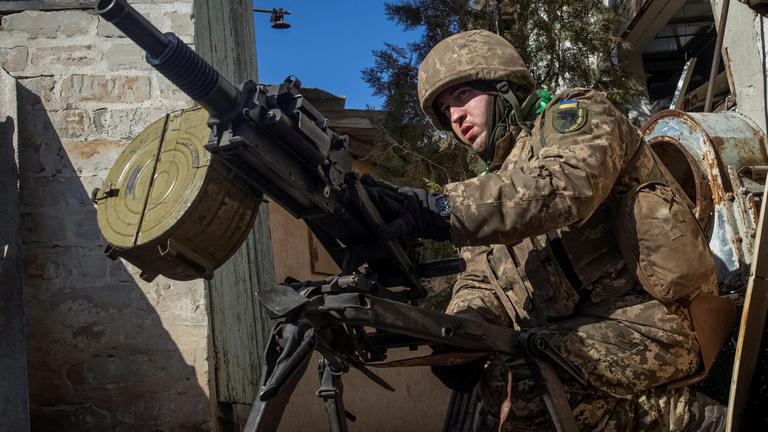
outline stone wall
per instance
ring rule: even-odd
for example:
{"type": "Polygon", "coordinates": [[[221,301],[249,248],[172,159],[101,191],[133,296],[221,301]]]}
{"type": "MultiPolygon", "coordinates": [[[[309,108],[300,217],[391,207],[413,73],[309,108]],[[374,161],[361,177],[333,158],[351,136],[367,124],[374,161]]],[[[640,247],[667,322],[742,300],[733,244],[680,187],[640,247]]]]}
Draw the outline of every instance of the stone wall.
{"type": "MultiPolygon", "coordinates": [[[[139,280],[137,269],[122,261],[110,261],[101,254],[106,244],[99,232],[89,192],[100,185],[119,153],[138,132],[168,111],[190,106],[193,102],[145,64],[141,50],[89,9],[56,11],[32,10],[4,14],[0,30],[0,64],[18,80],[20,205],[25,273],[25,298],[31,420],[33,430],[207,430],[211,428],[208,403],[207,324],[203,281],[179,283],[160,277],[150,284],[139,280]]],[[[194,40],[193,1],[132,1],[130,2],[163,31],[173,31],[189,44],[194,40]]]]}

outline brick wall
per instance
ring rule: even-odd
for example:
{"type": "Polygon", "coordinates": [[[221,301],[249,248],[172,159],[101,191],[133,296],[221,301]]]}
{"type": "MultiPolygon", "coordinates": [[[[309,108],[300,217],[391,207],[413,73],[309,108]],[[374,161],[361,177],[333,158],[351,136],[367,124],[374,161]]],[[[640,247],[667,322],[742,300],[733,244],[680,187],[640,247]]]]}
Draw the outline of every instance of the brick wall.
{"type": "MultiPolygon", "coordinates": [[[[105,243],[98,230],[95,209],[90,200],[90,190],[100,186],[112,164],[131,138],[164,113],[191,105],[191,101],[145,64],[140,50],[90,10],[32,11],[5,14],[0,29],[0,64],[17,79],[19,95],[19,173],[24,265],[30,403],[32,430],[207,430],[211,428],[208,401],[207,327],[204,287],[200,280],[182,283],[159,278],[151,284],[138,280],[138,270],[124,262],[107,260],[102,254],[105,243]]],[[[193,1],[130,1],[163,31],[173,31],[189,44],[194,38],[193,1]]]]}

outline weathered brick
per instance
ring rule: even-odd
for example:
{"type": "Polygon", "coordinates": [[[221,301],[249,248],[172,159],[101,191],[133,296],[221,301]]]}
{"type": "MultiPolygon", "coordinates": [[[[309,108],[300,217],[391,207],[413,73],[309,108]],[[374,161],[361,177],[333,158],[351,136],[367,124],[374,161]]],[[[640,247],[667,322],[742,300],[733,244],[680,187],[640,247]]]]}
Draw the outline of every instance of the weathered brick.
{"type": "Polygon", "coordinates": [[[52,175],[56,172],[58,165],[56,158],[47,157],[43,160],[44,156],[48,155],[47,151],[48,149],[43,142],[30,140],[26,142],[23,137],[30,135],[24,132],[24,129],[20,129],[19,168],[19,175],[22,184],[21,191],[22,201],[24,198],[24,194],[28,192],[26,183],[31,183],[34,178],[45,175],[52,175]]]}
{"type": "Polygon", "coordinates": [[[175,33],[180,37],[190,36],[194,35],[194,26],[191,15],[187,13],[169,13],[170,25],[171,31],[175,33]]]}
{"type": "MultiPolygon", "coordinates": [[[[30,181],[29,178],[43,175],[52,176],[63,179],[77,179],[77,173],[62,146],[61,140],[46,111],[20,112],[19,121],[19,147],[20,169],[19,174],[23,181],[30,181]]],[[[35,187],[35,182],[26,186],[35,187]]]]}
{"type": "Polygon", "coordinates": [[[81,109],[63,109],[65,110],[55,111],[50,113],[50,118],[55,129],[61,138],[76,139],[86,137],[92,128],[92,120],[89,112],[81,109]]]}
{"type": "Polygon", "coordinates": [[[194,101],[166,78],[158,73],[157,78],[158,87],[160,98],[165,102],[182,102],[187,103],[191,106],[194,105],[194,101]]]}
{"type": "Polygon", "coordinates": [[[37,47],[32,49],[30,60],[31,65],[38,67],[48,67],[52,68],[71,67],[84,67],[92,65],[101,60],[102,51],[95,49],[93,45],[89,44],[87,45],[71,45],[55,46],[37,47]]]}
{"type": "Polygon", "coordinates": [[[79,178],[82,184],[83,191],[87,193],[87,198],[88,200],[87,205],[96,207],[94,203],[91,200],[91,193],[96,188],[103,188],[105,179],[112,166],[111,162],[109,165],[103,167],[99,172],[90,174],[86,173],[82,173],[79,178]]]}
{"type": "MultiPolygon", "coordinates": [[[[41,35],[41,33],[46,27],[43,23],[45,13],[37,11],[28,11],[7,15],[2,17],[2,26],[4,31],[9,32],[22,32],[28,37],[35,38],[41,35]]],[[[55,37],[56,33],[54,29],[49,37],[55,37]]]]}
{"type": "MultiPolygon", "coordinates": [[[[97,28],[97,35],[101,37],[110,38],[125,38],[125,35],[113,25],[109,22],[99,17],[97,28]]],[[[168,27],[167,20],[163,18],[163,16],[156,13],[149,13],[138,8],[138,12],[142,14],[148,21],[163,32],[168,31],[168,27]]],[[[136,2],[132,2],[133,5],[136,2]]]]}
{"type": "Polygon", "coordinates": [[[129,103],[136,103],[149,100],[151,86],[149,76],[134,76],[118,75],[114,76],[96,75],[73,75],[64,79],[61,86],[60,97],[61,101],[73,103],[88,101],[96,101],[104,103],[114,103],[118,102],[129,103]]]}
{"type": "Polygon", "coordinates": [[[117,71],[134,70],[152,70],[152,68],[145,60],[145,52],[135,44],[131,43],[125,43],[115,44],[107,49],[105,56],[107,67],[111,70],[117,71]]]}
{"type": "MultiPolygon", "coordinates": [[[[97,241],[101,239],[101,235],[96,222],[96,211],[94,210],[88,212],[81,217],[73,221],[72,229],[74,238],[78,240],[97,241]]],[[[106,276],[106,263],[103,257],[98,257],[99,266],[95,273],[86,273],[81,276],[85,277],[102,277],[106,276]]]]}
{"type": "Polygon", "coordinates": [[[126,144],[122,141],[106,140],[90,140],[88,141],[80,141],[65,143],[64,148],[72,166],[79,174],[88,176],[97,173],[106,173],[123,150],[126,144]]]}
{"type": "Polygon", "coordinates": [[[34,242],[53,244],[60,244],[65,242],[68,238],[66,229],[62,226],[64,221],[56,215],[51,214],[31,213],[22,213],[22,233],[25,243],[34,242]]]}
{"type": "Polygon", "coordinates": [[[23,263],[25,276],[28,280],[30,278],[37,279],[42,279],[44,274],[45,261],[40,252],[35,250],[25,252],[23,259],[23,263]]]}
{"type": "Polygon", "coordinates": [[[110,413],[104,410],[99,409],[90,404],[46,406],[40,404],[36,404],[31,407],[31,415],[34,419],[34,428],[37,430],[83,430],[84,428],[88,430],[107,430],[112,429],[110,419],[110,413]]]}
{"type": "Polygon", "coordinates": [[[2,24],[5,31],[14,32],[20,32],[26,34],[30,39],[39,38],[57,38],[63,35],[68,37],[87,34],[96,23],[96,16],[85,11],[58,11],[52,12],[29,11],[3,16],[2,24]]]}
{"type": "Polygon", "coordinates": [[[16,81],[23,87],[19,91],[19,111],[22,112],[34,110],[42,110],[46,108],[55,106],[57,102],[55,98],[54,88],[55,82],[53,76],[40,76],[29,78],[20,78],[16,81]]]}
{"type": "Polygon", "coordinates": [[[108,137],[121,139],[126,139],[130,138],[129,131],[131,126],[131,122],[126,120],[132,119],[137,113],[138,109],[110,109],[103,108],[94,111],[92,116],[94,132],[93,136],[97,138],[104,138],[108,137]],[[122,119],[118,121],[113,121],[113,119],[122,119]]]}
{"type": "MultiPolygon", "coordinates": [[[[57,280],[61,283],[61,287],[53,290],[58,298],[66,293],[79,292],[68,286],[75,284],[80,285],[93,285],[95,281],[107,281],[108,258],[104,257],[100,244],[95,246],[75,246],[43,247],[35,249],[25,254],[25,264],[31,266],[26,276],[39,278],[46,280],[57,280]]],[[[95,226],[95,220],[91,223],[95,226]]]]}
{"type": "Polygon", "coordinates": [[[0,67],[4,67],[8,72],[18,72],[22,71],[26,68],[28,56],[28,48],[24,46],[15,46],[17,47],[5,48],[0,48],[0,67]]]}
{"type": "Polygon", "coordinates": [[[108,21],[101,18],[99,18],[97,26],[97,35],[102,37],[111,38],[116,37],[125,38],[124,34],[108,21]]]}
{"type": "Polygon", "coordinates": [[[58,24],[59,31],[65,36],[71,37],[77,35],[83,35],[88,34],[97,22],[97,16],[87,11],[69,11],[67,12],[53,12],[49,14],[54,16],[52,16],[51,20],[54,24],[58,24]]]}
{"type": "Polygon", "coordinates": [[[75,347],[81,351],[91,351],[102,343],[107,336],[107,328],[103,325],[96,322],[92,322],[76,328],[72,332],[72,342],[75,347]]]}
{"type": "Polygon", "coordinates": [[[47,177],[37,178],[32,182],[23,184],[24,188],[21,195],[21,205],[23,210],[31,212],[37,210],[56,209],[68,213],[75,209],[91,206],[90,198],[77,179],[73,178],[64,179],[57,176],[55,177],[47,177]]]}
{"type": "Polygon", "coordinates": [[[132,140],[143,130],[154,121],[163,117],[168,110],[153,106],[151,109],[138,108],[128,109],[99,109],[93,112],[93,138],[105,139],[132,140]]]}
{"type": "Polygon", "coordinates": [[[66,317],[62,317],[62,324],[72,327],[88,324],[108,311],[124,311],[134,307],[134,294],[136,289],[129,286],[118,284],[93,281],[89,284],[78,282],[69,284],[52,292],[48,298],[48,305],[51,309],[66,313],[66,317]]]}
{"type": "Polygon", "coordinates": [[[55,249],[41,249],[25,256],[25,264],[31,264],[32,266],[29,271],[25,266],[27,277],[35,277],[48,281],[58,279],[67,276],[71,274],[69,266],[63,252],[59,247],[55,249]]]}
{"type": "MultiPolygon", "coordinates": [[[[73,276],[77,278],[107,281],[107,271],[109,259],[104,256],[101,242],[92,246],[73,248],[72,255],[68,256],[67,260],[72,266],[73,276]],[[73,255],[78,258],[73,259],[73,255]]],[[[95,218],[95,211],[80,219],[81,221],[89,223],[93,228],[97,230],[97,226],[95,218]]]]}
{"type": "MultiPolygon", "coordinates": [[[[29,44],[28,39],[25,34],[14,32],[4,31],[1,25],[0,26],[0,47],[7,48],[12,48],[18,46],[26,46],[29,44]]],[[[2,23],[2,17],[0,17],[0,24],[2,23]]]]}
{"type": "Polygon", "coordinates": [[[108,263],[108,274],[109,280],[120,283],[121,282],[129,282],[133,283],[138,277],[133,275],[127,270],[126,265],[131,265],[121,259],[114,260],[107,259],[108,263]]]}

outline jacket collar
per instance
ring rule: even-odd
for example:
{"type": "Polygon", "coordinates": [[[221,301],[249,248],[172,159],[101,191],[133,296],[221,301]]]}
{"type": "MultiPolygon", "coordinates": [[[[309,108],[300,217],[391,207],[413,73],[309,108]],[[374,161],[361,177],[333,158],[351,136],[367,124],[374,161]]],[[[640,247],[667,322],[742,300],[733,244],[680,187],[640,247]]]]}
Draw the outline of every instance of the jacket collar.
{"type": "Polygon", "coordinates": [[[520,128],[514,128],[495,143],[494,154],[493,158],[489,164],[488,171],[496,171],[501,167],[514,146],[520,132],[520,128]]]}

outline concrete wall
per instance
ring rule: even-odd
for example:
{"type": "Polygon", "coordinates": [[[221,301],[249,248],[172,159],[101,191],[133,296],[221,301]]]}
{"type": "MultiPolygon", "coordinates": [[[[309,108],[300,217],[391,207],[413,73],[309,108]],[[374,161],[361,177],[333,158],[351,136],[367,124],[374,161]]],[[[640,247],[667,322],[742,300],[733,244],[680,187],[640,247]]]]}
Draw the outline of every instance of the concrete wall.
{"type": "MultiPolygon", "coordinates": [[[[732,92],[736,95],[738,109],[753,120],[764,131],[768,130],[766,126],[767,117],[766,106],[768,79],[766,75],[766,47],[768,43],[768,19],[759,15],[751,9],[747,5],[737,1],[730,1],[721,55],[726,65],[732,92]]],[[[715,19],[715,24],[719,26],[722,4],[722,0],[711,0],[713,14],[715,19]]]]}
{"type": "MultiPolygon", "coordinates": [[[[192,105],[190,100],[145,64],[140,50],[90,10],[40,11],[30,10],[3,15],[0,31],[0,63],[17,79],[19,98],[19,151],[20,207],[22,227],[31,420],[33,430],[203,430],[211,429],[208,403],[207,324],[203,281],[180,283],[161,278],[150,284],[139,280],[137,270],[123,261],[110,261],[101,254],[106,244],[99,232],[89,191],[99,186],[122,149],[144,127],[167,112],[192,105]]],[[[144,1],[130,2],[162,30],[175,32],[188,42],[192,42],[195,27],[192,1],[144,1]]]]}

